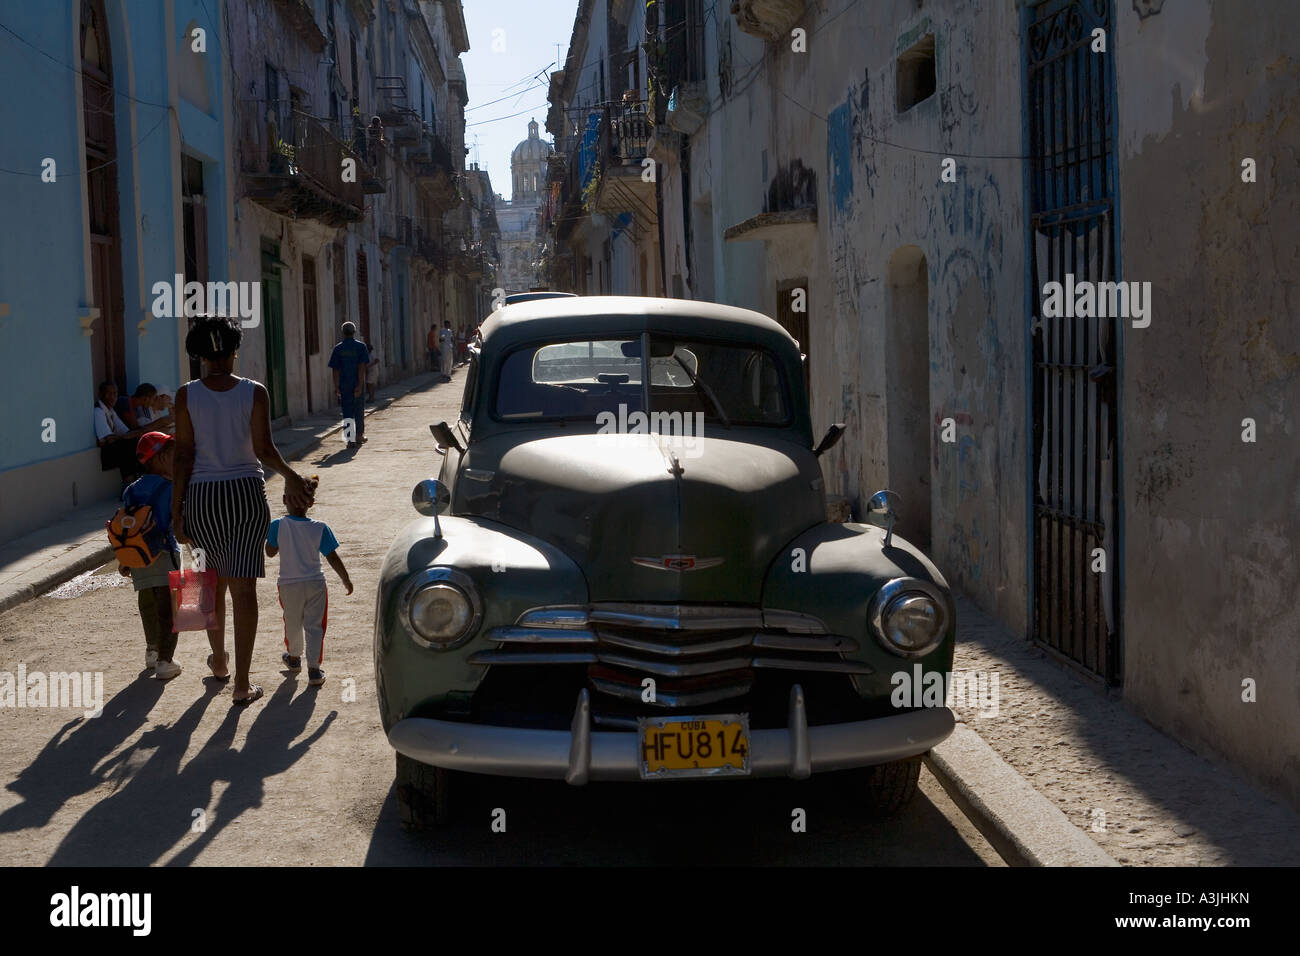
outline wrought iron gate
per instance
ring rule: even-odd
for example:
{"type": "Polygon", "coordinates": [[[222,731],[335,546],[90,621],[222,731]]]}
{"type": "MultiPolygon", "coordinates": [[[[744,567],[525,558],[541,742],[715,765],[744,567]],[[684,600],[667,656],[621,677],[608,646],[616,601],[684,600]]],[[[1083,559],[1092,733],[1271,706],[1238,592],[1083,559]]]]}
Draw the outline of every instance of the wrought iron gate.
{"type": "Polygon", "coordinates": [[[1026,10],[1024,28],[1029,197],[1029,329],[1032,369],[1032,548],[1030,553],[1033,639],[1111,685],[1120,682],[1119,455],[1118,451],[1119,318],[1045,318],[1042,314],[1045,282],[1117,281],[1117,257],[1114,75],[1109,51],[1114,49],[1111,0],[1046,0],[1026,10]],[[1093,52],[1093,30],[1104,29],[1107,53],[1093,52]]]}

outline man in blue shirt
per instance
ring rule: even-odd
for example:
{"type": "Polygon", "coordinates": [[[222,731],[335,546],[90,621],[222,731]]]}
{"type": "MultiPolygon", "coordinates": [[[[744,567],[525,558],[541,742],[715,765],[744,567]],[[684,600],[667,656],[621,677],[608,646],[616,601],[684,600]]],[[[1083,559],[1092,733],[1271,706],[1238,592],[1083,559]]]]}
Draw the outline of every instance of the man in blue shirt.
{"type": "Polygon", "coordinates": [[[370,356],[366,345],[355,338],[356,330],[355,324],[349,321],[342,325],[343,340],[334,346],[328,365],[333,371],[334,388],[341,404],[344,422],[350,419],[356,424],[347,446],[353,449],[366,440],[364,436],[364,401],[363,392],[370,356]]]}

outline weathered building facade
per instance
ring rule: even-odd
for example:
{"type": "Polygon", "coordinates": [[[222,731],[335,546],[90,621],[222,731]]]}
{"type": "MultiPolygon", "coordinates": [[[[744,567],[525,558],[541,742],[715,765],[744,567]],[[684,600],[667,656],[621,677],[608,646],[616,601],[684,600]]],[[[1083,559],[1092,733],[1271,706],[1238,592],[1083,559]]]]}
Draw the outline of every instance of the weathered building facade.
{"type": "Polygon", "coordinates": [[[459,59],[469,43],[460,0],[162,0],[135,11],[122,0],[74,0],[9,10],[0,71],[20,90],[40,76],[39,96],[11,98],[12,126],[27,131],[0,148],[0,205],[13,221],[52,223],[36,235],[13,229],[0,240],[0,322],[27,358],[11,382],[15,407],[31,408],[32,422],[0,432],[0,530],[6,539],[41,526],[68,509],[115,493],[119,476],[102,470],[90,417],[98,382],[110,380],[126,395],[144,381],[170,392],[199,371],[183,350],[191,316],[208,310],[233,315],[233,301],[251,300],[257,315],[246,317],[239,372],[267,383],[277,421],[336,409],[327,357],[344,321],[353,320],[377,357],[382,383],[423,369],[428,325],[448,319],[458,331],[478,323],[494,281],[464,160],[465,75],[459,59]],[[192,283],[230,285],[236,294],[195,304],[174,287],[192,283]],[[67,326],[35,317],[70,315],[67,326]]]}
{"type": "Polygon", "coordinates": [[[228,57],[221,4],[177,0],[151,5],[149,15],[138,15],[120,0],[67,0],[56,3],[7,5],[0,42],[0,74],[8,91],[4,107],[6,134],[0,138],[0,211],[8,227],[0,231],[0,330],[17,358],[5,379],[6,425],[0,429],[0,540],[8,541],[120,489],[117,470],[103,472],[91,418],[98,383],[109,380],[125,395],[144,381],[171,392],[189,377],[183,346],[187,320],[170,308],[154,310],[156,283],[193,280],[196,254],[207,261],[206,281],[235,279],[227,250],[234,225],[228,118],[233,91],[221,63],[228,57]]]}
{"type": "Polygon", "coordinates": [[[693,0],[659,0],[618,21],[613,2],[581,3],[565,74],[552,79],[553,130],[570,161],[554,203],[555,269],[574,291],[635,291],[636,267],[612,257],[587,280],[586,260],[602,263],[605,234],[590,205],[594,163],[582,163],[582,138],[599,139],[569,112],[610,48],[619,23],[646,37],[650,158],[656,161],[655,207],[666,293],[748,306],[776,317],[804,346],[816,428],[844,421],[849,435],[824,459],[832,490],[848,497],[857,516],[870,492],[887,485],[902,494],[902,532],[930,549],[949,581],[1050,654],[1196,749],[1229,759],[1280,794],[1300,803],[1300,517],[1295,431],[1300,399],[1300,310],[1295,309],[1300,133],[1284,118],[1300,105],[1300,34],[1278,28],[1290,10],[1282,1],[1242,9],[1226,2],[891,0],[868,4],[735,0],[728,13],[693,0]],[[1050,301],[1051,282],[1071,300],[1064,311],[1050,301]]]}
{"type": "Polygon", "coordinates": [[[249,338],[242,356],[244,372],[267,382],[275,417],[296,416],[334,406],[328,357],[343,322],[351,320],[378,358],[381,382],[413,373],[425,365],[425,338],[430,325],[448,319],[458,329],[472,322],[479,294],[474,264],[466,254],[469,221],[464,182],[465,77],[458,56],[469,48],[460,3],[437,0],[320,0],[316,5],[257,0],[232,9],[233,55],[230,69],[247,95],[237,102],[238,153],[244,186],[237,210],[237,273],[261,276],[264,328],[249,338]],[[356,165],[354,177],[345,169],[348,159],[356,165]]]}
{"type": "Polygon", "coordinates": [[[635,0],[580,0],[564,68],[552,74],[547,129],[555,138],[556,157],[551,164],[550,185],[542,225],[549,238],[543,276],[557,289],[592,294],[662,295],[664,291],[660,262],[655,167],[648,161],[651,131],[648,95],[645,9],[635,0]]]}

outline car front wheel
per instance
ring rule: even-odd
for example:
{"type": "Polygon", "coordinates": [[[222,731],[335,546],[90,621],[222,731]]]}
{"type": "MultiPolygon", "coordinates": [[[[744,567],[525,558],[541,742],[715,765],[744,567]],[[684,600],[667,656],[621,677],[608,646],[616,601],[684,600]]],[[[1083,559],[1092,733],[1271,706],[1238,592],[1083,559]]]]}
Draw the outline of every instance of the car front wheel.
{"type": "Polygon", "coordinates": [[[852,800],[874,816],[889,816],[902,810],[916,795],[923,757],[920,755],[906,759],[845,772],[844,782],[849,785],[852,800]]]}
{"type": "Polygon", "coordinates": [[[419,762],[399,752],[396,756],[396,793],[400,820],[406,829],[427,829],[448,824],[451,819],[450,793],[454,772],[419,762]]]}

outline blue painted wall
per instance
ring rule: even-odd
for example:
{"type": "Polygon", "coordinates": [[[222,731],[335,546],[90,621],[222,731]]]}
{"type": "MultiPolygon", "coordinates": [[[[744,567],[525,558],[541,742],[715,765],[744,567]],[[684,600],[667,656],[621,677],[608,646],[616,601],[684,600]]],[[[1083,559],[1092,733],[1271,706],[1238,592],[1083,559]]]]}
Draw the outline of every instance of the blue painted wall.
{"type": "MultiPolygon", "coordinates": [[[[7,92],[0,104],[0,223],[0,301],[10,309],[0,320],[7,353],[17,357],[1,385],[8,423],[0,433],[0,474],[90,450],[95,444],[90,415],[93,399],[91,348],[99,341],[84,335],[81,320],[90,301],[84,158],[80,134],[80,0],[7,4],[0,9],[0,81],[7,92]],[[58,438],[53,444],[41,441],[41,420],[55,418],[58,438]],[[57,181],[41,182],[41,161],[48,156],[57,162],[57,181]]],[[[184,270],[178,156],[185,151],[204,161],[210,280],[226,279],[229,271],[227,221],[230,200],[225,160],[228,132],[219,0],[105,0],[115,92],[116,174],[125,356],[128,390],[144,379],[172,389],[189,377],[180,352],[183,321],[150,317],[151,285],[184,270]],[[191,42],[184,32],[191,23],[205,28],[207,49],[201,64],[209,104],[206,112],[178,96],[172,109],[169,90],[191,42]]]]}

